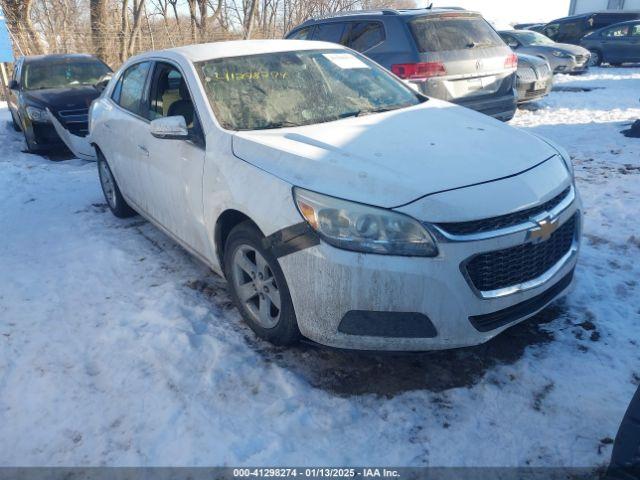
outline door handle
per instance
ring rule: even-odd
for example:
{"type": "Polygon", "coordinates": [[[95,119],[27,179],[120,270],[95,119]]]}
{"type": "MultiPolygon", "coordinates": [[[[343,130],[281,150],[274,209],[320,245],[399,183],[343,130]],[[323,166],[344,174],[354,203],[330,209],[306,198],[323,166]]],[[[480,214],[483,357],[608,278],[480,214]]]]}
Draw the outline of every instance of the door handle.
{"type": "Polygon", "coordinates": [[[143,153],[145,156],[149,156],[149,151],[146,147],[142,145],[138,145],[138,149],[140,149],[143,153]]]}

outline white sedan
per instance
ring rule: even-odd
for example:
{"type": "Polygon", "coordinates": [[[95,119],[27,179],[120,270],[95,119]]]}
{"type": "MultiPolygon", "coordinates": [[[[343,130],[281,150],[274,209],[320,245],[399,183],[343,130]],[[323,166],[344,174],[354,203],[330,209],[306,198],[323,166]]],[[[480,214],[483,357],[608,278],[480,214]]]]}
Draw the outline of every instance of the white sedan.
{"type": "Polygon", "coordinates": [[[289,345],[303,336],[327,346],[360,349],[413,350],[441,349],[478,344],[538,312],[569,288],[577,259],[581,226],[581,205],[568,155],[560,147],[471,110],[422,96],[367,58],[333,43],[277,40],[228,42],[190,46],[140,55],[126,62],[90,110],[90,139],[97,153],[100,180],[108,205],[116,216],[143,215],[228,281],[236,306],[256,334],[276,344],[289,345]]]}

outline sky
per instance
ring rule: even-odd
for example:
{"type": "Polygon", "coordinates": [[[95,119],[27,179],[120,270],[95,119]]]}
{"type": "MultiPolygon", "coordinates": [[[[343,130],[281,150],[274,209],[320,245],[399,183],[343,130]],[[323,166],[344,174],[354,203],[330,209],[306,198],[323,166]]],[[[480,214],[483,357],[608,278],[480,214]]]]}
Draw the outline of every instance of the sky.
{"type": "Polygon", "coordinates": [[[433,1],[434,6],[459,6],[467,9],[481,12],[488,20],[496,23],[509,24],[515,22],[547,22],[568,15],[570,0],[449,0],[417,0],[416,4],[421,7],[433,1]]]}

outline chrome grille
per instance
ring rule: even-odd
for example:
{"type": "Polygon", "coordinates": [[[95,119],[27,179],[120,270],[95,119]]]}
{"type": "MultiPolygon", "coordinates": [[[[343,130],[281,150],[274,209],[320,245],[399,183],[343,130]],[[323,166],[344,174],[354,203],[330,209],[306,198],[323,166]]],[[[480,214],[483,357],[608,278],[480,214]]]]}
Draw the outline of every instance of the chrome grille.
{"type": "Polygon", "coordinates": [[[86,136],[88,132],[88,118],[89,108],[82,108],[78,109],[58,110],[57,116],[64,127],[68,129],[73,134],[81,136],[86,136]]]}
{"type": "Polygon", "coordinates": [[[578,214],[576,213],[553,233],[548,240],[537,243],[528,243],[500,250],[484,253],[473,257],[465,266],[468,277],[475,288],[482,292],[486,292],[509,287],[530,281],[538,278],[560,261],[569,251],[573,243],[578,223],[578,214]]]}
{"type": "Polygon", "coordinates": [[[436,225],[446,232],[453,235],[468,235],[492,231],[517,225],[527,222],[532,217],[544,212],[552,210],[560,204],[570,193],[572,187],[567,187],[564,191],[550,200],[538,206],[512,213],[496,217],[485,219],[465,222],[449,223],[440,223],[436,225]]]}

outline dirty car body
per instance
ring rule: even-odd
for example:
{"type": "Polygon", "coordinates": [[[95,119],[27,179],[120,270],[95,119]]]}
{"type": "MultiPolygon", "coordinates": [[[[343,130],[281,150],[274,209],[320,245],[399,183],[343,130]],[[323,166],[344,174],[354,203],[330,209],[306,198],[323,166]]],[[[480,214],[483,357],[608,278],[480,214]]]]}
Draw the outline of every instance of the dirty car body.
{"type": "Polygon", "coordinates": [[[581,205],[568,155],[559,147],[479,113],[442,101],[424,97],[366,58],[332,43],[283,40],[215,43],[150,53],[128,60],[90,111],[91,139],[98,153],[103,187],[111,208],[117,195],[229,281],[231,291],[245,319],[258,334],[271,340],[285,313],[293,313],[295,327],[305,337],[322,344],[340,348],[415,351],[480,344],[539,311],[569,289],[577,259],[581,224],[581,205]],[[259,324],[263,304],[267,306],[271,327],[259,324]],[[173,75],[180,94],[166,85],[173,75]],[[266,284],[269,273],[278,272],[275,283],[266,284]],[[251,244],[252,232],[258,232],[260,242],[251,244]],[[176,116],[178,102],[185,108],[176,116]]]}
{"type": "Polygon", "coordinates": [[[84,137],[88,134],[88,113],[90,105],[101,93],[94,85],[101,77],[111,72],[108,66],[93,56],[78,54],[71,55],[49,55],[20,57],[16,62],[9,95],[8,103],[14,123],[24,134],[28,149],[34,151],[40,151],[61,147],[65,144],[56,130],[56,126],[52,121],[51,115],[62,129],[72,135],[84,137]]]}

